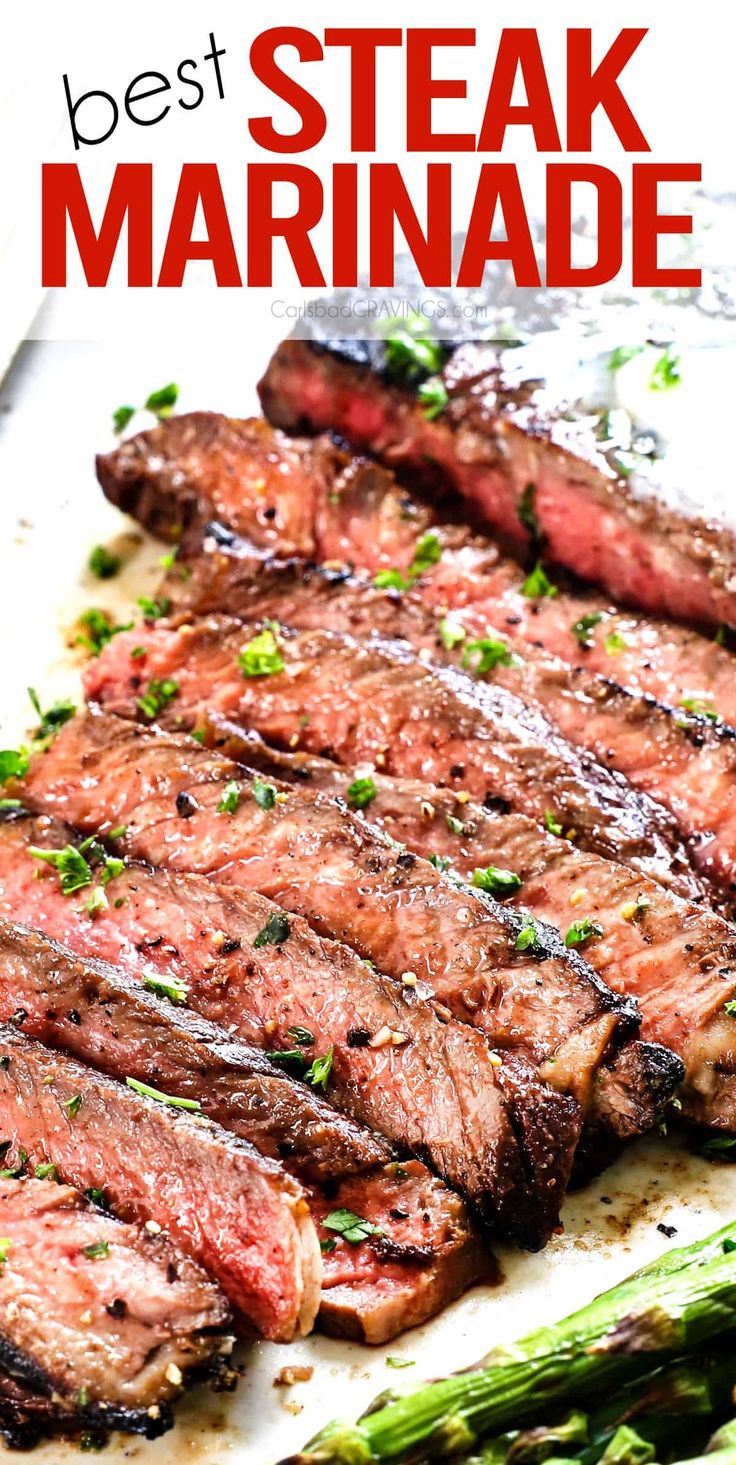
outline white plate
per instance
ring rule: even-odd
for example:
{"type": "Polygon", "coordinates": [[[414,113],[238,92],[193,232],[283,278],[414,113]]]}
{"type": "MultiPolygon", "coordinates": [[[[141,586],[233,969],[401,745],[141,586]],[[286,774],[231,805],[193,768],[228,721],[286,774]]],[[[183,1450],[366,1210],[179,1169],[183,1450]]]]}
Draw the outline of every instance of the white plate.
{"type": "MultiPolygon", "coordinates": [[[[568,1312],[672,1244],[657,1228],[660,1223],[678,1228],[675,1244],[694,1240],[736,1214],[736,1173],[687,1155],[674,1141],[650,1140],[631,1149],[619,1163],[565,1205],[565,1229],[540,1255],[502,1254],[504,1280],[497,1288],[478,1288],[433,1322],[383,1349],[374,1350],[315,1337],[288,1348],[257,1344],[242,1354],[246,1373],[235,1396],[216,1396],[200,1388],[180,1407],[177,1428],[159,1442],[117,1439],[101,1458],[111,1465],[133,1460],[158,1465],[267,1465],[296,1450],[332,1416],[355,1416],[382,1388],[410,1388],[422,1378],[469,1365],[495,1344],[568,1312]],[[313,1366],[313,1379],[289,1388],[274,1387],[274,1377],[287,1362],[313,1366]],[[414,1367],[398,1372],[386,1367],[386,1354],[412,1359],[414,1367]]],[[[105,503],[94,479],[93,455],[110,444],[110,412],[120,403],[137,400],[174,377],[182,383],[181,408],[211,406],[242,415],[257,408],[253,384],[279,334],[278,322],[250,348],[218,357],[160,343],[144,349],[41,342],[24,347],[0,397],[0,503],[2,666],[0,745],[14,745],[32,720],[24,688],[35,685],[45,702],[63,694],[79,695],[79,654],[68,649],[69,631],[83,606],[101,605],[123,618],[137,594],[151,591],[157,580],[159,547],[105,503]],[[125,573],[112,582],[93,581],[84,567],[91,546],[133,533],[138,547],[125,573]]],[[[78,1450],[53,1443],[34,1454],[38,1465],[62,1465],[79,1459],[78,1450]]]]}

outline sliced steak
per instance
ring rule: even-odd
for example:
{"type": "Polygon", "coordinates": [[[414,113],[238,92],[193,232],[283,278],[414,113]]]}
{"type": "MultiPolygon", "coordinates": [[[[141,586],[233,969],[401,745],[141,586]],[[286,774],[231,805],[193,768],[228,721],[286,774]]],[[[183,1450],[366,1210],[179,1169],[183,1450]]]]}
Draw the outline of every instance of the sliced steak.
{"type": "Polygon", "coordinates": [[[317,629],[325,626],[360,637],[380,633],[404,638],[422,653],[452,665],[462,663],[466,647],[496,637],[495,649],[503,655],[483,677],[541,710],[568,739],[627,777],[631,785],[669,809],[688,843],[694,865],[731,900],[736,892],[736,734],[705,716],[663,707],[650,697],[629,692],[589,671],[584,663],[573,670],[535,647],[525,646],[521,656],[510,656],[503,621],[488,625],[488,607],[472,602],[448,614],[441,565],[418,582],[418,593],[382,589],[341,571],[299,567],[299,562],[265,562],[254,556],[246,543],[210,533],[205,536],[202,553],[186,564],[192,576],[179,584],[182,607],[188,600],[195,611],[227,607],[229,613],[248,619],[281,618],[287,625],[317,629]]]}
{"type": "Polygon", "coordinates": [[[623,475],[615,450],[606,452],[596,436],[597,419],[579,412],[487,346],[463,345],[450,356],[442,374],[449,401],[440,415],[429,421],[417,394],[421,373],[410,388],[391,382],[380,343],[326,343],[288,339],[277,350],[259,387],[263,409],[275,424],[290,431],[330,429],[414,476],[456,489],[509,544],[521,553],[530,544],[529,490],[534,499],[533,535],[543,537],[550,558],[603,587],[616,598],[687,622],[736,625],[736,551],[732,526],[699,517],[687,499],[666,499],[656,478],[656,465],[641,457],[633,476],[623,475]]]}
{"type": "Polygon", "coordinates": [[[440,1021],[422,994],[380,976],[344,946],[316,937],[297,916],[268,928],[274,907],[253,893],[258,886],[293,908],[304,905],[312,922],[319,912],[344,925],[353,903],[344,899],[349,883],[362,890],[355,903],[362,916],[362,929],[387,953],[387,939],[398,940],[398,929],[424,899],[426,918],[416,924],[416,941],[441,952],[442,916],[449,900],[444,883],[424,881],[433,900],[428,901],[416,869],[397,865],[395,847],[321,795],[297,809],[295,801],[265,809],[252,798],[243,798],[233,816],[216,813],[225,789],[238,775],[237,765],[182,738],[147,732],[121,720],[99,714],[71,720],[18,788],[37,809],[43,806],[89,832],[128,824],[120,843],[134,856],[174,870],[187,868],[247,888],[250,899],[221,887],[215,932],[241,925],[238,937],[249,961],[218,944],[204,974],[214,983],[210,1007],[199,1006],[211,1020],[221,1021],[217,1000],[228,1003],[227,1013],[254,1013],[253,1027],[240,1035],[261,1044],[266,1023],[272,1046],[292,1047],[291,1026],[319,1033],[325,1051],[334,1048],[330,1077],[330,1097],[341,1109],[421,1157],[476,1204],[493,1226],[536,1245],[554,1223],[582,1122],[578,1102],[546,1087],[512,1054],[501,1066],[480,1033],[454,1022],[440,1021]]]}
{"type": "MultiPolygon", "coordinates": [[[[43,918],[47,929],[87,957],[81,961],[55,942],[0,922],[0,951],[5,979],[0,998],[0,1021],[22,1012],[24,1032],[118,1077],[125,1074],[169,1094],[200,1101],[203,1112],[265,1153],[278,1154],[290,1170],[311,1175],[310,1208],[317,1224],[333,1211],[353,1210],[383,1235],[355,1245],[333,1236],[334,1248],[323,1255],[322,1326],[372,1342],[385,1341],[448,1303],[474,1281],[488,1274],[488,1262],[461,1201],[414,1160],[400,1164],[390,1145],[341,1116],[304,1085],[279,1073],[260,1050],[237,1041],[221,1027],[164,1002],[141,986],[141,974],[156,986],[193,982],[196,1005],[198,965],[186,962],[191,939],[175,946],[176,925],[200,929],[217,915],[217,893],[207,882],[130,867],[110,882],[107,912],[93,921],[61,892],[55,877],[32,881],[27,872],[33,861],[21,839],[21,823],[3,831],[0,862],[3,907],[24,905],[28,919],[43,918]],[[398,1259],[377,1267],[375,1251],[386,1236],[397,1249],[398,1259]],[[404,1216],[397,1236],[391,1212],[399,1203],[404,1216]],[[101,949],[121,962],[121,968],[95,958],[101,949]],[[151,947],[165,921],[167,942],[151,947]],[[158,961],[145,966],[145,947],[158,954],[158,961]]],[[[66,831],[44,820],[30,821],[29,844],[48,847],[66,831]]],[[[203,1008],[213,987],[201,978],[203,1008]]],[[[216,983],[218,1008],[223,1006],[221,983],[216,983]]],[[[242,1021],[240,1010],[219,1015],[242,1021]]]]}
{"type": "MultiPolygon", "coordinates": [[[[512,871],[522,882],[507,898],[564,931],[585,917],[603,928],[602,935],[584,942],[585,960],[610,987],[635,998],[643,1014],[642,1037],[676,1051],[686,1063],[686,1081],[679,1094],[687,1115],[698,1123],[736,1130],[736,1075],[734,1071],[734,1022],[724,1012],[724,1004],[736,995],[736,940],[731,923],[707,907],[686,902],[622,866],[605,861],[543,831],[527,817],[465,800],[464,794],[421,781],[388,777],[372,767],[356,770],[371,779],[374,793],[362,813],[400,843],[470,880],[475,870],[512,871]],[[453,818],[462,822],[461,833],[450,826],[453,818]]],[[[313,755],[275,749],[219,718],[208,734],[222,750],[270,777],[328,789],[345,799],[357,773],[313,755]]],[[[596,1083],[616,1084],[615,1069],[602,1068],[596,1083]]]]}
{"type": "MultiPolygon", "coordinates": [[[[393,569],[405,572],[412,560],[418,538],[432,528],[442,543],[442,559],[425,573],[420,588],[428,590],[433,603],[453,609],[473,605],[478,615],[502,627],[509,640],[542,648],[574,668],[581,666],[672,707],[692,702],[716,709],[723,721],[736,726],[736,685],[732,652],[723,645],[686,628],[616,607],[605,596],[572,583],[555,585],[556,594],[540,598],[523,593],[528,571],[468,526],[442,524],[440,515],[370,461],[352,459],[328,440],[294,440],[256,420],[239,422],[214,414],[200,413],[174,418],[132,438],[98,460],[99,477],[106,494],[159,532],[171,532],[184,522],[220,519],[267,552],[319,560],[334,559],[374,571],[393,569]]],[[[204,572],[193,588],[200,611],[222,609],[214,586],[208,598],[204,572]]],[[[178,565],[170,574],[168,591],[174,603],[193,603],[178,565]]]]}
{"type": "Polygon", "coordinates": [[[5,1255],[0,1282],[0,1359],[5,1375],[0,1387],[0,1429],[23,1430],[26,1444],[43,1434],[119,1428],[155,1437],[171,1425],[170,1402],[179,1395],[183,1379],[205,1371],[232,1346],[225,1332],[230,1318],[223,1296],[198,1265],[162,1234],[151,1234],[143,1225],[117,1220],[68,1186],[49,1180],[8,1178],[0,1181],[0,1221],[5,1255]]]}
{"type": "Polygon", "coordinates": [[[160,624],[118,635],[88,667],[85,679],[87,695],[112,711],[145,718],[139,704],[147,686],[171,682],[177,689],[162,713],[171,725],[192,727],[200,710],[239,716],[275,743],[319,752],[332,749],[337,760],[352,764],[377,757],[387,772],[428,777],[438,782],[459,782],[480,799],[490,794],[544,822],[551,816],[585,848],[627,864],[666,883],[673,883],[672,867],[686,863],[668,816],[648,799],[633,792],[621,777],[568,746],[538,711],[496,684],[477,682],[455,668],[424,664],[406,645],[386,639],[367,641],[322,630],[306,635],[290,632],[283,642],[282,675],[244,676],[238,660],[257,629],[217,616],[197,623],[173,628],[160,624]],[[681,861],[672,862],[673,846],[681,861]]]}
{"type": "Polygon", "coordinates": [[[176,1243],[211,1273],[233,1305],[268,1338],[285,1340],[312,1324],[319,1301],[320,1261],[315,1231],[304,1194],[295,1181],[249,1146],[197,1114],[149,1098],[22,1034],[22,1013],[13,1023],[0,1025],[0,1131],[9,1142],[9,1163],[17,1168],[22,1150],[34,1165],[53,1163],[63,1177],[78,1189],[103,1188],[113,1209],[127,1219],[150,1220],[166,1229],[176,1243]]]}

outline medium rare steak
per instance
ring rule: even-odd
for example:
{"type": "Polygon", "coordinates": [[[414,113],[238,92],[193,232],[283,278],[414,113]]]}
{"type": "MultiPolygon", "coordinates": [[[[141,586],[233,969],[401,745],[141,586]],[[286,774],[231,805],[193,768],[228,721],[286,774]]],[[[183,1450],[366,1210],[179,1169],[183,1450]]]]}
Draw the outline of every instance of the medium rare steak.
{"type": "MultiPolygon", "coordinates": [[[[29,819],[25,846],[20,839],[23,822],[0,829],[0,880],[4,906],[23,907],[29,920],[42,916],[47,930],[62,937],[88,958],[81,961],[55,942],[0,921],[0,948],[5,982],[0,996],[0,1021],[22,1010],[24,1032],[114,1075],[129,1075],[169,1094],[199,1101],[203,1112],[266,1153],[279,1154],[288,1168],[311,1176],[310,1209],[317,1224],[340,1209],[354,1211],[377,1232],[358,1245],[333,1236],[334,1248],[325,1252],[321,1322],[326,1329],[380,1343],[426,1318],[488,1272],[488,1263],[461,1201],[415,1161],[401,1161],[388,1144],[344,1118],[301,1082],[288,1080],[259,1050],[234,1040],[225,1030],[155,995],[156,990],[176,992],[190,975],[185,949],[175,946],[170,922],[158,964],[145,965],[145,953],[175,901],[175,920],[199,926],[216,914],[216,893],[206,882],[130,867],[109,883],[107,917],[91,919],[61,892],[57,879],[31,880],[29,845],[50,847],[64,827],[29,819]],[[132,973],[94,958],[102,947],[132,973]],[[186,887],[204,886],[199,909],[186,887]],[[394,1256],[384,1260],[379,1251],[389,1237],[394,1256]],[[142,987],[141,976],[154,986],[153,992],[142,987]]],[[[192,973],[196,1003],[196,969],[192,973]]]]}
{"type": "MultiPolygon", "coordinates": [[[[715,709],[725,723],[736,725],[736,681],[732,654],[725,646],[684,627],[616,607],[602,594],[561,583],[544,596],[525,594],[528,572],[487,539],[462,524],[443,524],[436,510],[416,499],[387,472],[368,460],[352,459],[328,440],[294,440],[256,420],[239,422],[215,414],[199,413],[173,418],[124,442],[97,462],[105,494],[165,534],[189,519],[221,519],[266,551],[318,560],[337,559],[374,571],[407,571],[421,535],[431,530],[441,539],[440,562],[426,566],[419,587],[435,606],[460,609],[472,606],[478,618],[499,626],[520,652],[524,644],[545,650],[569,666],[584,668],[677,709],[684,703],[715,709]]],[[[197,604],[200,611],[223,609],[214,585],[207,596],[209,561],[189,595],[178,565],[168,577],[167,593],[175,604],[197,604]]]]}
{"type": "MultiPolygon", "coordinates": [[[[225,1026],[242,1013],[240,1035],[260,1045],[268,1023],[269,1047],[292,1048],[294,1025],[319,1034],[325,1052],[334,1048],[329,1077],[330,1098],[340,1108],[422,1158],[477,1205],[494,1227],[537,1245],[554,1224],[583,1120],[578,1102],[543,1085],[514,1054],[501,1065],[480,1033],[453,1021],[440,1021],[425,997],[410,985],[386,980],[344,946],[318,938],[296,915],[269,926],[274,907],[253,892],[256,885],[305,904],[312,919],[317,898],[323,906],[330,889],[342,909],[348,883],[359,885],[366,930],[388,935],[424,899],[416,871],[396,864],[396,849],[323,797],[298,810],[268,799],[243,799],[232,816],[217,813],[226,789],[239,775],[236,765],[186,739],[143,731],[124,721],[99,714],[71,720],[17,788],[30,803],[66,817],[88,833],[128,825],[119,841],[132,855],[173,870],[188,869],[246,887],[250,896],[220,886],[211,894],[218,907],[211,928],[241,942],[234,950],[217,942],[211,959],[203,967],[201,940],[195,941],[191,963],[212,993],[196,1001],[200,1012],[225,1026]]],[[[446,887],[426,882],[435,895],[417,932],[435,950],[446,887]]],[[[186,922],[176,925],[178,945],[186,937],[186,922]]]]}
{"type": "Polygon", "coordinates": [[[669,817],[635,792],[616,774],[565,744],[539,711],[495,684],[475,681],[456,667],[428,665],[401,642],[374,637],[371,642],[321,629],[310,634],[286,631],[276,654],[285,669],[276,675],[249,675],[240,662],[259,629],[219,616],[171,628],[161,623],[118,635],[86,669],[86,695],[112,711],[149,720],[145,687],[171,684],[176,689],[159,714],[173,726],[193,726],[200,711],[236,714],[275,743],[318,752],[331,748],[337,760],[352,763],[377,758],[386,771],[456,784],[480,798],[495,797],[545,823],[552,819],[566,832],[574,830],[577,844],[671,884],[674,849],[684,863],[669,817]]]}
{"type": "MultiPolygon", "coordinates": [[[[360,771],[371,780],[371,796],[361,812],[399,842],[471,881],[475,871],[509,872],[521,882],[508,888],[505,898],[565,931],[586,918],[603,929],[582,946],[586,961],[609,986],[635,998],[643,1016],[642,1037],[678,1052],[686,1064],[686,1082],[678,1093],[688,1117],[700,1123],[736,1130],[736,1075],[734,1071],[733,1024],[723,1006],[736,995],[736,940],[731,923],[706,906],[689,903],[623,867],[593,856],[546,832],[523,815],[507,813],[471,801],[459,803],[454,791],[417,780],[393,778],[367,767],[360,771]],[[460,835],[450,826],[453,817],[463,822],[460,835]]],[[[328,789],[345,799],[358,774],[321,757],[271,748],[254,733],[247,735],[220,718],[208,734],[224,752],[271,777],[328,789]]],[[[616,1082],[604,1065],[595,1082],[616,1082]]]]}
{"type": "Polygon", "coordinates": [[[26,1447],[42,1434],[118,1428],[155,1437],[171,1425],[170,1402],[179,1395],[182,1379],[207,1370],[232,1344],[225,1331],[230,1318],[223,1296],[202,1270],[163,1234],[151,1234],[142,1224],[121,1222],[65,1184],[55,1184],[53,1171],[47,1180],[9,1178],[0,1181],[0,1222],[4,1253],[0,1283],[0,1359],[5,1375],[0,1385],[0,1430],[26,1447]]]}
{"type": "Polygon", "coordinates": [[[286,341],[278,348],[259,387],[263,409],[272,422],[290,431],[332,431],[420,479],[457,490],[508,543],[522,553],[534,538],[543,538],[549,557],[630,604],[687,621],[736,626],[736,550],[732,526],[702,519],[683,502],[668,502],[658,490],[655,465],[641,457],[633,476],[623,474],[615,448],[608,451],[595,434],[599,418],[581,414],[535,380],[525,379],[523,368],[486,346],[462,345],[448,359],[441,374],[448,397],[446,408],[430,420],[417,395],[421,372],[409,388],[390,379],[382,343],[286,341]]]}
{"type": "Polygon", "coordinates": [[[311,1326],[319,1303],[320,1261],[315,1231],[303,1192],[295,1181],[245,1143],[197,1114],[154,1099],[110,1079],[22,1034],[22,1013],[10,1024],[0,1024],[0,1131],[8,1141],[8,1166],[21,1169],[21,1151],[33,1165],[55,1164],[60,1174],[78,1189],[102,1188],[113,1209],[125,1218],[157,1223],[220,1284],[230,1302],[267,1337],[284,1340],[311,1326]]]}

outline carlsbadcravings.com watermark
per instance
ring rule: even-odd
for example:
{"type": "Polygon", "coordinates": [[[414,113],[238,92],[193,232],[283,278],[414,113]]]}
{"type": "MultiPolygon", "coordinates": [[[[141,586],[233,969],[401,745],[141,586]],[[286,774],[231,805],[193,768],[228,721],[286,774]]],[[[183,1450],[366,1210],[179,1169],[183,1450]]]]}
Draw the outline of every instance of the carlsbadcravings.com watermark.
{"type": "Polygon", "coordinates": [[[387,297],[371,295],[353,295],[341,299],[338,293],[333,299],[293,300],[277,299],[272,302],[270,310],[275,319],[293,322],[329,320],[360,321],[376,324],[416,320],[421,317],[428,321],[448,322],[488,320],[493,312],[493,306],[471,299],[450,299],[432,295],[387,297]]]}

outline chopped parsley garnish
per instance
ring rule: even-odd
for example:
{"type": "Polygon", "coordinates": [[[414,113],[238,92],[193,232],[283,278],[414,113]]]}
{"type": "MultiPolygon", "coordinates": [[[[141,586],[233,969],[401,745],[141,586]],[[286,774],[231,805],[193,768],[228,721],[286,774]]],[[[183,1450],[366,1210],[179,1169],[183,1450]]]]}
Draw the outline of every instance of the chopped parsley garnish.
{"type": "Polygon", "coordinates": [[[314,1059],[304,1076],[306,1081],[314,1088],[326,1091],[333,1064],[334,1054],[334,1047],[331,1046],[326,1054],[314,1059]]]}
{"type": "Polygon", "coordinates": [[[159,389],[150,393],[144,404],[145,410],[150,411],[160,419],[169,416],[177,402],[179,394],[179,387],[176,383],[172,382],[159,389]]]}
{"type": "Polygon", "coordinates": [[[58,850],[51,849],[47,850],[34,846],[29,846],[28,852],[33,858],[52,865],[58,872],[62,894],[69,896],[92,883],[91,866],[77,847],[70,845],[58,850]]]}
{"type": "Polygon", "coordinates": [[[731,1017],[736,1017],[736,1000],[732,1000],[724,1003],[724,1010],[727,1015],[731,1017]]]}
{"type": "Polygon", "coordinates": [[[69,699],[57,700],[46,712],[42,709],[38,695],[34,688],[28,688],[28,695],[35,713],[39,719],[39,723],[33,735],[34,748],[42,752],[57,734],[61,727],[73,717],[77,710],[75,704],[69,699]]]}
{"type": "MultiPolygon", "coordinates": [[[[20,1147],[18,1154],[17,1166],[0,1170],[0,1179],[18,1179],[22,1175],[29,1156],[24,1148],[20,1147]]],[[[10,1141],[6,1141],[2,1146],[3,1154],[3,1159],[10,1146],[10,1141]]]]}
{"type": "Polygon", "coordinates": [[[168,1095],[161,1091],[131,1077],[125,1077],[126,1085],[137,1093],[141,1095],[171,1107],[178,1107],[189,1111],[198,1112],[202,1109],[199,1100],[168,1095]]]}
{"type": "Polygon", "coordinates": [[[544,823],[546,831],[551,834],[558,837],[562,836],[563,832],[563,826],[555,817],[553,811],[546,809],[544,813],[544,823]]]}
{"type": "Polygon", "coordinates": [[[254,939],[253,944],[254,948],[261,948],[267,945],[273,945],[278,946],[284,943],[289,937],[291,928],[289,918],[284,912],[274,911],[269,916],[264,926],[254,939]]]}
{"type": "Polygon", "coordinates": [[[0,813],[10,812],[19,810],[23,808],[22,800],[14,798],[0,798],[0,813]]]}
{"type": "Polygon", "coordinates": [[[275,786],[256,777],[253,784],[253,795],[256,802],[259,807],[265,810],[270,810],[276,805],[277,791],[275,786]]]}
{"type": "Polygon", "coordinates": [[[103,888],[98,885],[90,894],[84,904],[84,909],[88,915],[93,918],[101,911],[108,908],[109,903],[105,892],[103,888]]]}
{"type": "Polygon", "coordinates": [[[380,1237],[385,1234],[382,1230],[352,1211],[345,1209],[339,1209],[329,1213],[321,1223],[323,1228],[339,1235],[346,1241],[352,1244],[357,1245],[372,1236],[380,1237]]]}
{"type": "Polygon", "coordinates": [[[475,868],[472,877],[473,886],[495,895],[506,896],[521,888],[522,880],[515,872],[491,865],[484,868],[475,868]]]}
{"type": "Polygon", "coordinates": [[[736,1136],[723,1134],[715,1135],[708,1139],[699,1152],[706,1158],[724,1161],[732,1163],[736,1162],[736,1136]]]}
{"type": "Polygon", "coordinates": [[[522,593],[526,598],[533,599],[554,598],[558,593],[558,587],[551,582],[544,569],[541,562],[537,562],[534,568],[526,578],[522,586],[522,593]]]}
{"type": "Polygon", "coordinates": [[[730,628],[724,623],[720,623],[717,627],[714,636],[714,643],[721,648],[728,644],[728,637],[730,628]]]}
{"type": "Polygon", "coordinates": [[[711,722],[716,723],[720,721],[719,714],[713,705],[703,700],[689,696],[681,699],[679,705],[691,714],[704,718],[711,722]]]}
{"type": "Polygon", "coordinates": [[[17,750],[8,749],[0,750],[0,783],[4,783],[12,778],[22,779],[28,771],[29,763],[28,753],[25,749],[21,748],[17,750]]]}
{"type": "Polygon", "coordinates": [[[428,531],[416,543],[412,560],[405,574],[397,569],[388,569],[380,571],[374,577],[374,585],[378,588],[397,589],[403,591],[409,590],[417,579],[430,567],[439,562],[442,552],[441,543],[436,531],[428,531]]]}
{"type": "Polygon", "coordinates": [[[625,638],[620,632],[613,631],[606,636],[604,643],[604,648],[607,655],[615,655],[626,649],[627,645],[625,638]]]}
{"type": "Polygon", "coordinates": [[[438,633],[443,646],[448,650],[454,650],[465,638],[467,633],[465,629],[447,617],[444,617],[438,624],[438,633]]]}
{"type": "Polygon", "coordinates": [[[349,806],[354,809],[364,809],[377,797],[377,789],[372,776],[356,778],[348,787],[346,795],[349,806]]]}
{"type": "Polygon", "coordinates": [[[446,817],[446,824],[449,831],[454,834],[461,835],[464,831],[464,826],[460,820],[449,813],[446,817]]]}
{"type": "Polygon", "coordinates": [[[58,1181],[58,1173],[57,1166],[51,1162],[47,1162],[36,1165],[34,1171],[34,1178],[41,1180],[47,1179],[54,1182],[58,1181]]]}
{"type": "Polygon", "coordinates": [[[130,654],[130,658],[135,660],[140,659],[146,656],[148,651],[147,647],[143,645],[138,645],[131,650],[130,654]]]}
{"type": "Polygon", "coordinates": [[[536,921],[530,920],[523,925],[518,934],[515,943],[515,948],[519,951],[525,951],[534,948],[539,945],[539,933],[536,921]]]}
{"type": "Polygon", "coordinates": [[[266,1054],[272,1062],[289,1068],[293,1067],[297,1076],[303,1077],[307,1066],[307,1061],[302,1051],[298,1048],[286,1049],[266,1050],[266,1054]]]}
{"type": "Polygon", "coordinates": [[[179,691],[179,683],[172,678],[160,679],[153,678],[144,693],[136,700],[136,704],[147,720],[152,721],[177,695],[179,691]]]}
{"type": "Polygon", "coordinates": [[[105,1207],[105,1197],[103,1188],[89,1187],[84,1190],[85,1197],[93,1204],[100,1207],[105,1207]]]}
{"type": "Polygon", "coordinates": [[[11,1247],[12,1243],[10,1238],[0,1238],[0,1266],[4,1266],[4,1265],[8,1258],[8,1253],[11,1247]]]}
{"type": "Polygon", "coordinates": [[[174,976],[167,977],[146,973],[143,979],[143,985],[150,991],[155,994],[166,998],[175,1004],[183,1005],[187,1002],[189,987],[184,981],[174,976]]]}
{"type": "Polygon", "coordinates": [[[164,570],[168,570],[172,569],[180,551],[180,545],[175,545],[171,549],[160,556],[158,562],[159,566],[164,570]]]}
{"type": "Polygon", "coordinates": [[[658,358],[652,369],[649,381],[650,390],[658,391],[667,390],[681,383],[681,358],[670,344],[658,358]]]}
{"type": "Polygon", "coordinates": [[[418,389],[418,396],[423,408],[423,416],[430,421],[436,419],[442,412],[448,403],[448,393],[440,376],[434,376],[422,383],[418,389]]]}
{"type": "Polygon", "coordinates": [[[313,1046],[315,1040],[314,1035],[311,1031],[298,1025],[287,1028],[287,1034],[301,1047],[306,1047],[313,1046]]]}
{"type": "Polygon", "coordinates": [[[485,675],[500,665],[508,667],[519,663],[503,640],[491,638],[482,638],[465,643],[461,663],[463,668],[477,675],[485,675]]]}
{"type": "Polygon", "coordinates": [[[632,359],[643,352],[645,348],[644,344],[636,345],[622,345],[615,348],[610,354],[608,360],[608,370],[613,373],[619,370],[632,359]]]}
{"type": "Polygon", "coordinates": [[[109,831],[107,838],[110,840],[116,840],[123,837],[127,830],[128,825],[118,825],[109,831]]]}
{"type": "Polygon", "coordinates": [[[114,431],[118,435],[123,432],[135,415],[137,409],[133,405],[126,404],[119,407],[113,411],[112,415],[114,431]]]}
{"type": "Polygon", "coordinates": [[[104,545],[96,545],[91,552],[88,561],[88,568],[95,577],[102,580],[112,578],[118,574],[122,564],[120,556],[113,554],[104,545]]]}
{"type": "Polygon", "coordinates": [[[217,806],[217,812],[232,815],[236,813],[238,808],[241,795],[241,791],[237,782],[233,781],[229,781],[223,788],[222,796],[217,806]]]}
{"type": "Polygon", "coordinates": [[[603,618],[603,612],[591,612],[581,617],[571,628],[573,634],[581,646],[585,648],[591,647],[593,643],[592,632],[603,618]]]}
{"type": "Polygon", "coordinates": [[[82,1248],[84,1256],[92,1260],[97,1260],[107,1258],[109,1254],[109,1242],[105,1241],[92,1243],[82,1248]]]}
{"type": "Polygon", "coordinates": [[[320,1240],[320,1251],[324,1254],[330,1254],[335,1251],[337,1243],[334,1237],[333,1237],[320,1240]]]}
{"type": "Polygon", "coordinates": [[[132,628],[133,622],[119,625],[114,625],[108,613],[96,608],[92,608],[80,615],[78,624],[85,629],[76,636],[76,644],[81,645],[93,655],[97,656],[116,634],[127,631],[132,628]]]}
{"type": "Polygon", "coordinates": [[[564,940],[567,948],[585,944],[594,937],[599,937],[603,935],[603,927],[598,923],[587,917],[585,917],[572,923],[566,932],[564,940]]]}
{"type": "Polygon", "coordinates": [[[171,608],[171,601],[166,597],[162,597],[157,601],[145,595],[138,597],[137,603],[141,610],[146,621],[154,621],[160,618],[167,616],[171,608]]]}
{"type": "Polygon", "coordinates": [[[438,373],[442,367],[445,349],[437,342],[433,342],[425,336],[413,335],[403,326],[396,329],[385,341],[385,362],[388,372],[395,381],[410,384],[420,378],[438,373]]]}
{"type": "Polygon", "coordinates": [[[386,1366],[392,1369],[397,1370],[403,1369],[415,1366],[415,1360],[406,1359],[393,1355],[387,1355],[385,1362],[386,1366]]]}
{"type": "Polygon", "coordinates": [[[525,487],[519,499],[517,507],[517,516],[520,523],[527,531],[534,543],[540,544],[542,539],[536,513],[535,503],[536,495],[536,484],[530,481],[525,487]]]}
{"type": "Polygon", "coordinates": [[[77,1094],[72,1096],[68,1099],[62,1102],[62,1107],[66,1112],[69,1118],[75,1118],[79,1112],[83,1101],[83,1094],[77,1094]]]}
{"type": "MultiPolygon", "coordinates": [[[[430,863],[441,872],[445,872],[450,867],[451,861],[449,856],[441,855],[434,853],[430,853],[428,857],[430,863]]],[[[462,832],[462,824],[459,831],[462,832]]]]}
{"type": "Polygon", "coordinates": [[[277,674],[285,669],[277,638],[277,626],[270,624],[248,642],[238,657],[238,664],[244,676],[249,678],[277,674]]]}

